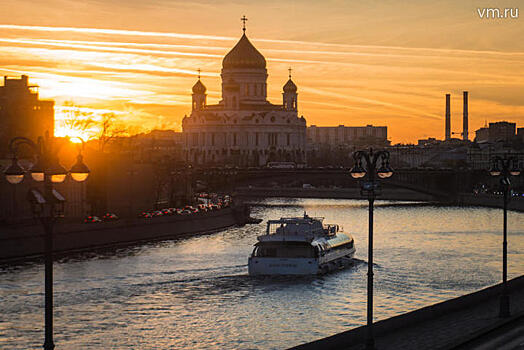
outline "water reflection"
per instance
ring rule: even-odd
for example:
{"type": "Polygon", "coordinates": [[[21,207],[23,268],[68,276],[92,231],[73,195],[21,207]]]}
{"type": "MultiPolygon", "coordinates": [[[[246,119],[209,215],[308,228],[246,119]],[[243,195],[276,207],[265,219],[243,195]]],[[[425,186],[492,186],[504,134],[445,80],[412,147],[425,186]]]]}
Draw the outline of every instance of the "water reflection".
{"type": "MultiPolygon", "coordinates": [[[[55,264],[55,323],[57,348],[66,349],[134,348],[147,349],[166,349],[177,348],[200,349],[246,348],[279,349],[339,332],[365,323],[366,293],[367,202],[363,201],[337,200],[302,200],[272,199],[259,202],[253,209],[253,215],[267,220],[284,216],[302,215],[305,209],[311,215],[324,216],[326,221],[340,224],[355,236],[357,250],[355,266],[329,275],[304,277],[250,278],[247,274],[247,260],[257,236],[265,232],[264,224],[229,229],[213,234],[64,257],[55,264]]],[[[450,298],[496,283],[500,280],[501,211],[496,209],[450,207],[378,201],[375,213],[375,262],[376,316],[380,319],[450,298]]],[[[0,302],[2,314],[0,321],[0,348],[40,348],[43,337],[43,268],[40,261],[20,266],[0,266],[0,302]]],[[[509,276],[524,274],[524,214],[509,212],[509,276]]]]}

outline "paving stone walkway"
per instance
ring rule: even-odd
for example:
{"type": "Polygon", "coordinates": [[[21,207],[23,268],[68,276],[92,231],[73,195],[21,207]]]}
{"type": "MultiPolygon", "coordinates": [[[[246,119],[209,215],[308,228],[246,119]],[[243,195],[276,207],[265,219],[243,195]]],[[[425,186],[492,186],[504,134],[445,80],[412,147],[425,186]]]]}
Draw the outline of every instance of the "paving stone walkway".
{"type": "MultiPolygon", "coordinates": [[[[417,325],[399,329],[379,336],[376,340],[376,347],[378,350],[395,349],[412,350],[431,349],[452,349],[467,339],[477,334],[483,330],[494,326],[501,322],[501,318],[498,317],[499,305],[499,297],[493,297],[475,306],[453,312],[431,320],[417,324],[417,325]]],[[[510,294],[510,303],[512,315],[524,312],[524,289],[520,289],[510,294]]],[[[348,346],[346,350],[359,350],[364,349],[364,345],[348,346]]]]}

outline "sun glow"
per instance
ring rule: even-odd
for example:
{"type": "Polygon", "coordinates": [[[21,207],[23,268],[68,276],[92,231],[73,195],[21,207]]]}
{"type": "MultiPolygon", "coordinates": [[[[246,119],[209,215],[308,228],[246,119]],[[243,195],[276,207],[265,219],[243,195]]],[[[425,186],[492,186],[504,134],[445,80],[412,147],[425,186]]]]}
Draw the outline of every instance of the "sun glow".
{"type": "Polygon", "coordinates": [[[81,138],[84,142],[86,141],[94,138],[93,134],[92,132],[84,131],[74,130],[70,128],[58,126],[59,127],[55,127],[55,137],[66,137],[70,138],[70,141],[74,143],[81,143],[81,138]]]}
{"type": "Polygon", "coordinates": [[[55,120],[55,129],[54,131],[55,137],[67,137],[71,138],[70,142],[77,143],[81,143],[81,138],[84,142],[89,140],[96,139],[98,134],[100,133],[100,128],[97,126],[89,128],[84,130],[76,129],[70,126],[65,124],[63,120],[55,120]]]}

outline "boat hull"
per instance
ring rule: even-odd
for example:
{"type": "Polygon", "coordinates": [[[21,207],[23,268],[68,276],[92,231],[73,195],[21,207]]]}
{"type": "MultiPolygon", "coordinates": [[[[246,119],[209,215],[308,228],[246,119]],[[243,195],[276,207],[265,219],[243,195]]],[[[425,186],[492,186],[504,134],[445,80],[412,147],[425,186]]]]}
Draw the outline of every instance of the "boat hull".
{"type": "Polygon", "coordinates": [[[328,273],[337,270],[353,265],[354,248],[348,254],[328,260],[323,258],[320,262],[318,258],[286,258],[264,257],[250,257],[248,260],[248,272],[250,276],[265,275],[311,275],[328,273]]]}
{"type": "Polygon", "coordinates": [[[248,261],[248,271],[250,276],[263,275],[306,275],[317,274],[319,271],[319,265],[317,259],[313,258],[285,258],[263,257],[250,257],[248,261]]]}

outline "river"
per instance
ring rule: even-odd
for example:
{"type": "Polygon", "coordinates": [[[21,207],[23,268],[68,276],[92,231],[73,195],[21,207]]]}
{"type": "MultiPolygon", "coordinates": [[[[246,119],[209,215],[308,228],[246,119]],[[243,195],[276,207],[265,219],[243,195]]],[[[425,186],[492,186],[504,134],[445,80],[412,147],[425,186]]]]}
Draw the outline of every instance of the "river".
{"type": "MultiPolygon", "coordinates": [[[[367,202],[355,200],[299,199],[268,199],[256,201],[251,215],[265,219],[262,224],[231,228],[208,235],[154,243],[101,253],[87,253],[61,259],[55,263],[55,349],[282,349],[366,324],[367,202]],[[247,274],[247,260],[257,236],[265,232],[265,220],[288,216],[301,216],[305,210],[311,216],[324,216],[327,223],[338,223],[355,237],[357,251],[354,267],[327,275],[297,278],[250,278],[247,274]]],[[[375,318],[382,319],[471,292],[499,282],[501,278],[502,209],[437,206],[423,204],[377,201],[375,211],[375,318]]],[[[0,267],[0,349],[40,349],[43,342],[43,263],[0,267]]],[[[508,268],[510,278],[524,274],[524,213],[508,212],[509,237],[508,268]]]]}

